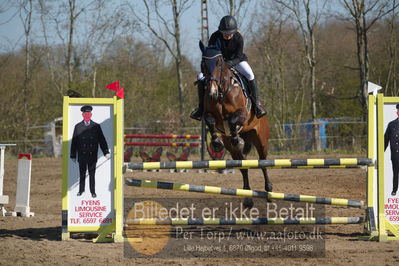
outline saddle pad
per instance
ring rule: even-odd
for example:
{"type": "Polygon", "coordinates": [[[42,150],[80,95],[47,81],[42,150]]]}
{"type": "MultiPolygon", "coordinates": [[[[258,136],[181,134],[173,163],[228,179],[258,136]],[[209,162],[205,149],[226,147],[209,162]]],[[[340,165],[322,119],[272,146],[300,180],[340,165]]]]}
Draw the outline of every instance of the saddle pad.
{"type": "Polygon", "coordinates": [[[240,85],[243,89],[244,96],[248,99],[250,94],[249,91],[249,85],[247,79],[243,76],[234,68],[232,69],[236,79],[240,85]]]}

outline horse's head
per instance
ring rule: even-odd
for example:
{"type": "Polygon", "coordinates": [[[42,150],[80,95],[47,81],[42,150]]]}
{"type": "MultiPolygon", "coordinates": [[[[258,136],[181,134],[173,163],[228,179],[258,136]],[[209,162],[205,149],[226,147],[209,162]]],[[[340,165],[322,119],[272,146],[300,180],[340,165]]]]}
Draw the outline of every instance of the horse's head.
{"type": "Polygon", "coordinates": [[[200,48],[202,52],[201,70],[205,77],[207,91],[209,96],[214,100],[218,99],[220,93],[222,93],[225,73],[224,73],[227,69],[224,62],[220,48],[220,43],[218,42],[216,46],[210,46],[206,47],[200,40],[200,48]]]}

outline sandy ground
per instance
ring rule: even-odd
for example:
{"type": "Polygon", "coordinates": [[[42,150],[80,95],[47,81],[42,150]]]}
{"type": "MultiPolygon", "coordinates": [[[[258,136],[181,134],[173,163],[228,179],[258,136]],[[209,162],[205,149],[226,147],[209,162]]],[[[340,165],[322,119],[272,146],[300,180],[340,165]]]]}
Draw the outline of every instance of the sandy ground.
{"type": "MultiPolygon", "coordinates": [[[[126,258],[124,251],[124,245],[120,243],[112,243],[94,244],[87,235],[76,235],[71,241],[61,241],[61,160],[48,158],[33,158],[31,193],[31,210],[35,213],[35,217],[30,218],[18,217],[0,217],[0,265],[22,264],[26,265],[61,264],[65,265],[94,264],[98,265],[119,264],[163,264],[184,265],[191,264],[206,265],[223,264],[246,265],[286,264],[295,265],[328,265],[399,265],[399,256],[395,254],[399,247],[399,242],[375,242],[363,241],[358,239],[363,233],[363,225],[327,225],[323,236],[326,240],[326,250],[325,257],[319,258],[253,258],[249,255],[243,258],[126,258]]],[[[269,170],[275,192],[302,194],[365,200],[365,171],[361,169],[347,169],[279,170],[269,170]]],[[[207,185],[241,188],[242,182],[239,170],[232,174],[198,173],[193,170],[187,173],[171,173],[167,172],[153,173],[136,172],[126,174],[125,178],[151,179],[155,180],[207,185]]],[[[7,207],[11,209],[15,202],[16,176],[17,160],[7,160],[4,184],[4,194],[10,196],[10,203],[7,207]]],[[[125,197],[129,198],[138,197],[188,197],[184,192],[160,190],[154,195],[155,190],[125,187],[125,197]]],[[[328,206],[326,210],[328,216],[361,216],[365,214],[363,210],[328,206]]],[[[250,177],[252,189],[262,190],[264,185],[260,170],[250,170],[250,177]]],[[[209,195],[195,193],[195,197],[201,198],[220,197],[219,195],[209,195]]]]}

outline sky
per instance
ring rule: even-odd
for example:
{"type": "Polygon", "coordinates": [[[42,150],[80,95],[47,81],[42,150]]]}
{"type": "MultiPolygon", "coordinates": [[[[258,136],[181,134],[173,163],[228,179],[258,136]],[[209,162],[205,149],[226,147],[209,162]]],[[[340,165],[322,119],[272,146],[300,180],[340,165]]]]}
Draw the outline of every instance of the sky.
{"type": "MultiPolygon", "coordinates": [[[[182,51],[192,62],[197,61],[200,57],[200,51],[198,47],[198,42],[201,37],[201,33],[200,29],[201,25],[201,0],[193,0],[193,4],[182,16],[181,22],[182,30],[182,51]]],[[[18,49],[24,45],[24,32],[22,22],[16,9],[9,9],[5,12],[0,14],[0,53],[18,49]]],[[[213,7],[211,4],[212,0],[208,2],[208,9],[214,8],[216,11],[208,10],[209,22],[209,34],[217,30],[219,22],[221,16],[225,15],[217,5],[213,2],[213,7]]],[[[0,10],[6,9],[12,1],[0,0],[0,10]]],[[[134,0],[134,4],[138,6],[142,5],[142,0],[134,0]]],[[[36,27],[36,32],[40,32],[39,23],[33,27],[36,27]]],[[[248,2],[252,5],[257,1],[252,1],[248,2]]],[[[121,0],[115,0],[116,3],[123,1],[121,0]]],[[[145,10],[142,6],[141,10],[145,10]]],[[[35,38],[36,41],[39,38],[35,38]]]]}

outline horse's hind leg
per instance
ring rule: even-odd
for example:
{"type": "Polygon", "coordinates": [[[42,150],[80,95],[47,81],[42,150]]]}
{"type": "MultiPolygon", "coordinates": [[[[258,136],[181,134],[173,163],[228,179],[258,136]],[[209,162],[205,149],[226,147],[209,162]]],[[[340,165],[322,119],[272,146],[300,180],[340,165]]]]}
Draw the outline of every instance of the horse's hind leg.
{"type": "MultiPolygon", "coordinates": [[[[248,169],[240,169],[241,173],[243,177],[243,189],[247,189],[249,190],[251,189],[249,183],[248,173],[248,169]]],[[[254,205],[253,199],[250,197],[245,197],[243,202],[243,206],[248,209],[251,209],[254,205]]]]}
{"type": "MultiPolygon", "coordinates": [[[[267,153],[268,145],[267,141],[268,141],[267,137],[262,136],[262,134],[256,134],[256,133],[251,136],[253,145],[256,147],[259,157],[262,160],[267,158],[267,153]]],[[[265,168],[261,168],[261,169],[263,173],[265,185],[265,190],[269,192],[272,192],[272,183],[269,178],[268,176],[267,169],[265,168]]]]}

